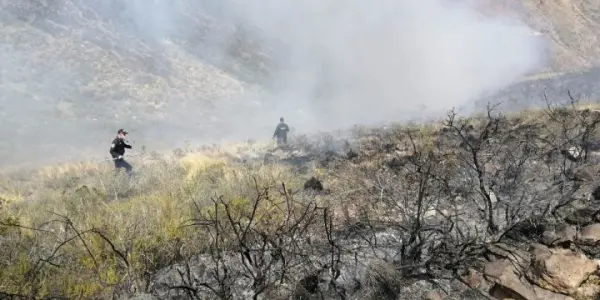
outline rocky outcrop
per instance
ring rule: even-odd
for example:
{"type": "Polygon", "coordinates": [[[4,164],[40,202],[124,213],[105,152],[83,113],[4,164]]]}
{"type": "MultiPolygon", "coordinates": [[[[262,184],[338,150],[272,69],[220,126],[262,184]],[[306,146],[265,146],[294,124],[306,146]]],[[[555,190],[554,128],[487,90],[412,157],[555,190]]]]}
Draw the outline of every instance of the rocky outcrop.
{"type": "Polygon", "coordinates": [[[592,224],[578,230],[575,226],[562,223],[546,229],[540,241],[544,244],[533,243],[529,245],[529,249],[518,248],[504,243],[500,243],[489,246],[483,271],[484,278],[493,285],[488,292],[493,299],[538,300],[551,300],[598,299],[600,295],[600,261],[591,258],[581,251],[576,249],[581,245],[597,244],[600,239],[600,223],[592,224]]]}
{"type": "Polygon", "coordinates": [[[533,256],[532,267],[527,275],[530,280],[539,286],[554,292],[570,295],[576,294],[579,287],[596,271],[598,267],[597,263],[582,254],[578,254],[566,249],[551,249],[541,245],[535,245],[533,251],[533,256]]]}
{"type": "Polygon", "coordinates": [[[490,295],[499,299],[511,298],[515,299],[532,300],[537,300],[538,298],[531,285],[526,282],[521,280],[521,276],[519,269],[508,259],[505,259],[491,262],[486,265],[484,270],[485,278],[496,284],[491,288],[490,295]]]}

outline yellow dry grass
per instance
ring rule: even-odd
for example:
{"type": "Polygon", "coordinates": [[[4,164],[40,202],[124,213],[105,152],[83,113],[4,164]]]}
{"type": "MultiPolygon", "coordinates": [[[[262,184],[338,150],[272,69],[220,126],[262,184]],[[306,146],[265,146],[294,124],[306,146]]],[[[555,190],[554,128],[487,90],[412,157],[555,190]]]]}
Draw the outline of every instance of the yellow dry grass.
{"type": "MultiPolygon", "coordinates": [[[[45,225],[43,229],[53,233],[40,232],[28,229],[67,216],[78,231],[93,228],[100,230],[118,246],[127,250],[130,267],[125,270],[100,238],[92,234],[86,235],[87,249],[81,245],[69,244],[60,250],[71,262],[61,261],[66,266],[51,274],[40,273],[38,296],[48,295],[52,287],[65,295],[76,298],[108,297],[112,291],[105,284],[97,284],[99,280],[117,285],[122,283],[130,277],[138,277],[167,263],[175,253],[176,241],[184,241],[190,251],[199,251],[206,246],[204,233],[193,227],[182,227],[197,214],[195,206],[210,207],[210,199],[222,195],[227,199],[253,199],[256,188],[277,186],[283,182],[288,183],[290,188],[300,188],[299,176],[288,167],[280,165],[258,165],[253,168],[231,162],[231,153],[237,153],[243,149],[255,149],[256,145],[227,146],[228,151],[211,149],[185,153],[182,157],[165,156],[162,160],[135,166],[143,171],[139,179],[139,186],[129,186],[121,175],[114,176],[113,169],[105,164],[81,162],[40,168],[29,180],[29,187],[36,192],[28,197],[22,196],[19,191],[10,189],[10,181],[0,182],[3,189],[0,195],[5,199],[0,206],[0,223],[5,224],[18,224],[24,228],[1,227],[0,238],[14,246],[4,249],[3,255],[7,260],[0,259],[0,290],[17,294],[24,293],[31,287],[27,282],[26,274],[36,261],[36,254],[28,253],[27,249],[51,250],[66,232],[64,226],[52,223],[45,225]]],[[[274,197],[271,205],[261,206],[261,216],[277,214],[281,210],[273,208],[282,200],[274,197]]],[[[246,207],[252,204],[248,201],[242,201],[240,205],[246,207]]]]}
{"type": "Polygon", "coordinates": [[[181,158],[179,162],[187,173],[185,177],[187,180],[191,180],[199,174],[207,171],[211,167],[222,167],[226,165],[226,160],[223,158],[218,158],[208,155],[200,152],[196,153],[191,153],[181,158]]]}
{"type": "Polygon", "coordinates": [[[38,171],[38,175],[46,179],[54,179],[70,174],[85,174],[94,173],[106,170],[106,166],[107,165],[93,162],[79,162],[77,163],[65,163],[60,165],[54,166],[49,166],[43,167],[38,171]]]}

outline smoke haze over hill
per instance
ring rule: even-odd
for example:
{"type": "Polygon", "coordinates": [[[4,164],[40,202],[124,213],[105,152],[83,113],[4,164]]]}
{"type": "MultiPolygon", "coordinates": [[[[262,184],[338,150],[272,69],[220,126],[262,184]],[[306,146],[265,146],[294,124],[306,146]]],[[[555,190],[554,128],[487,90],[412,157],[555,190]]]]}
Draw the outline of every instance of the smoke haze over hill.
{"type": "Polygon", "coordinates": [[[185,140],[195,144],[251,138],[269,138],[279,117],[283,115],[296,132],[326,131],[358,124],[369,125],[436,114],[457,106],[466,107],[483,94],[497,91],[546,64],[546,44],[528,34],[533,30],[517,20],[502,16],[484,17],[465,2],[435,0],[431,1],[320,1],[154,0],[114,1],[64,0],[48,6],[33,0],[3,5],[0,17],[0,54],[2,70],[0,80],[0,111],[3,117],[0,152],[4,166],[25,161],[46,163],[58,160],[100,158],[107,156],[109,142],[118,127],[129,128],[137,145],[147,145],[149,149],[158,150],[180,146],[185,140]]]}
{"type": "Polygon", "coordinates": [[[542,45],[529,36],[530,29],[510,19],[485,19],[466,4],[446,3],[439,1],[381,1],[375,5],[357,1],[347,1],[341,6],[335,1],[309,1],[299,5],[286,1],[271,6],[260,2],[236,7],[242,19],[250,18],[249,23],[256,24],[267,34],[282,40],[290,49],[290,60],[284,69],[275,75],[277,95],[285,111],[303,110],[308,120],[316,118],[312,124],[329,128],[334,125],[345,126],[414,117],[414,111],[426,107],[423,113],[435,112],[470,103],[483,93],[496,91],[538,67],[543,60],[542,45]]]}

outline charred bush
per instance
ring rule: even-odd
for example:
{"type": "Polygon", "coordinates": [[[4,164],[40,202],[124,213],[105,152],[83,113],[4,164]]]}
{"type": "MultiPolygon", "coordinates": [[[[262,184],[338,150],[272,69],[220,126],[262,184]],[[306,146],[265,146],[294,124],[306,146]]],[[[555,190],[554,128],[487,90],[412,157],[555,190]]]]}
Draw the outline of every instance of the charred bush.
{"type": "Polygon", "coordinates": [[[521,242],[536,241],[540,239],[546,230],[548,226],[548,222],[546,219],[539,217],[534,217],[518,222],[505,232],[503,237],[511,240],[521,242]]]}
{"type": "Polygon", "coordinates": [[[312,177],[304,183],[304,189],[307,190],[311,190],[319,192],[323,191],[323,185],[321,181],[314,177],[312,177]]]}

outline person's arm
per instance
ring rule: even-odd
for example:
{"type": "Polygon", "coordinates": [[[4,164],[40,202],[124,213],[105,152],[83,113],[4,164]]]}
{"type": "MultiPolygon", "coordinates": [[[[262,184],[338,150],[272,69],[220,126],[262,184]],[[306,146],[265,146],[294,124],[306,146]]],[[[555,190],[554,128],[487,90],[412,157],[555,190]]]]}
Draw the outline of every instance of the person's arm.
{"type": "Polygon", "coordinates": [[[288,125],[286,123],[285,126],[285,130],[287,134],[290,130],[288,125]]]}
{"type": "Polygon", "coordinates": [[[130,149],[132,148],[132,146],[124,142],[123,143],[125,148],[130,149]]]}

